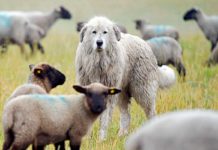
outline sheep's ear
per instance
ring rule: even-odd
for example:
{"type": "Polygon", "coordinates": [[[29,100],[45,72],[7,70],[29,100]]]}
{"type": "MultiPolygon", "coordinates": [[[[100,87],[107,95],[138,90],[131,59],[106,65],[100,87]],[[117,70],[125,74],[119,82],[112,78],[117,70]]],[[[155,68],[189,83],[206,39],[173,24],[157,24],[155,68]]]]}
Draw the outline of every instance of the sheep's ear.
{"type": "Polygon", "coordinates": [[[114,95],[121,92],[121,90],[116,88],[109,88],[108,91],[109,96],[110,95],[114,95]]]}
{"type": "Polygon", "coordinates": [[[84,26],[81,31],[80,36],[80,40],[81,44],[83,41],[84,35],[85,37],[85,33],[87,30],[87,26],[84,26]]]}
{"type": "Polygon", "coordinates": [[[120,41],[121,37],[121,32],[117,25],[114,25],[113,28],[117,41],[120,41]]]}
{"type": "Polygon", "coordinates": [[[77,85],[73,85],[73,87],[77,92],[85,94],[87,93],[87,89],[83,86],[77,85]]]}
{"type": "Polygon", "coordinates": [[[29,67],[30,71],[32,71],[32,69],[33,69],[35,65],[34,64],[30,64],[29,67]]]}
{"type": "Polygon", "coordinates": [[[42,78],[43,78],[43,70],[39,68],[34,69],[34,72],[33,72],[35,76],[42,78]]]}

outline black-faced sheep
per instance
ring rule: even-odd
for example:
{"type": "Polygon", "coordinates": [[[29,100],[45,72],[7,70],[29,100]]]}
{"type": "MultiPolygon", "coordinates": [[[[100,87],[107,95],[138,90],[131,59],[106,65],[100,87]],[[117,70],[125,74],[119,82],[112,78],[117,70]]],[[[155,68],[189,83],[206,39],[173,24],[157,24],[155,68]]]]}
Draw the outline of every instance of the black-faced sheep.
{"type": "MultiPolygon", "coordinates": [[[[17,16],[25,18],[31,23],[37,26],[43,30],[44,32],[44,36],[39,39],[41,39],[45,36],[54,23],[59,19],[71,19],[72,15],[71,14],[67,9],[62,6],[58,7],[60,8],[57,8],[50,12],[46,12],[34,11],[30,12],[16,11],[11,11],[5,12],[3,13],[8,14],[13,16],[17,16]]],[[[38,40],[37,42],[37,46],[39,50],[43,53],[44,53],[44,49],[40,42],[38,40]]],[[[28,41],[25,41],[30,45],[30,49],[31,47],[32,51],[34,51],[34,47],[32,43],[28,41]]]]}
{"type": "Polygon", "coordinates": [[[8,102],[4,107],[3,114],[3,123],[4,139],[3,150],[7,150],[11,148],[18,150],[26,149],[30,144],[34,143],[38,145],[45,145],[51,143],[55,143],[69,139],[70,141],[70,148],[73,150],[79,150],[81,143],[82,139],[86,134],[89,129],[97,118],[106,108],[106,97],[112,95],[116,94],[121,92],[121,90],[116,88],[110,88],[99,83],[94,83],[87,86],[81,86],[77,85],[73,86],[74,89],[83,94],[77,95],[71,95],[65,96],[61,95],[57,96],[51,95],[41,95],[37,94],[29,95],[25,95],[17,97],[8,102]]]}
{"type": "Polygon", "coordinates": [[[178,41],[179,39],[179,33],[177,29],[171,26],[167,25],[154,25],[146,24],[144,20],[135,20],[136,28],[136,29],[140,31],[143,39],[146,40],[153,38],[153,37],[168,36],[172,38],[173,38],[178,41]]]}
{"type": "Polygon", "coordinates": [[[60,72],[60,71],[46,63],[40,63],[36,65],[29,65],[30,70],[31,72],[29,76],[27,84],[24,84],[15,89],[15,90],[11,95],[8,100],[9,100],[16,97],[21,95],[34,94],[46,94],[50,92],[51,90],[52,89],[59,85],[62,85],[65,81],[65,75],[60,72]]]}
{"type": "Polygon", "coordinates": [[[199,27],[202,31],[207,39],[211,42],[211,52],[214,49],[217,44],[218,40],[218,16],[210,16],[206,15],[203,11],[197,8],[191,8],[185,13],[183,18],[185,21],[194,20],[196,21],[199,27]]]}
{"type": "MultiPolygon", "coordinates": [[[[72,16],[69,10],[62,6],[59,6],[61,7],[55,9],[52,11],[47,13],[39,12],[22,12],[24,16],[26,16],[30,21],[32,23],[38,26],[44,30],[45,34],[47,34],[47,33],[54,23],[59,19],[67,19],[67,20],[72,18],[72,16]]],[[[44,49],[40,42],[38,42],[38,49],[42,51],[40,52],[44,52],[44,49]]],[[[31,43],[29,43],[31,48],[33,47],[31,43]]]]}
{"type": "Polygon", "coordinates": [[[188,110],[190,111],[173,112],[162,115],[151,120],[146,123],[143,127],[139,129],[128,138],[125,146],[125,150],[216,150],[218,147],[218,125],[217,127],[218,121],[218,112],[211,111],[205,110],[188,110]]]}
{"type": "Polygon", "coordinates": [[[149,40],[147,40],[148,45],[150,46],[154,54],[155,55],[159,66],[164,65],[173,64],[171,65],[175,66],[178,72],[181,76],[185,77],[186,73],[186,70],[183,64],[182,57],[182,49],[179,43],[174,39],[170,37],[166,37],[162,36],[164,37],[156,37],[149,40]]]}

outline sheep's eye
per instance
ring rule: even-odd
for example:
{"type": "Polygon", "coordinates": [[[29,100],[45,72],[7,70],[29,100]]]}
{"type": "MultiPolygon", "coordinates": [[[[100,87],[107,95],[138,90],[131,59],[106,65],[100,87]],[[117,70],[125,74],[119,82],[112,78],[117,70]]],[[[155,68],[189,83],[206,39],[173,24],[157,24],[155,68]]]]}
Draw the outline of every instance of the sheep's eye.
{"type": "Polygon", "coordinates": [[[107,34],[109,32],[105,31],[104,30],[103,34],[107,34]]]}
{"type": "Polygon", "coordinates": [[[95,34],[98,32],[94,31],[91,33],[95,34]]]}

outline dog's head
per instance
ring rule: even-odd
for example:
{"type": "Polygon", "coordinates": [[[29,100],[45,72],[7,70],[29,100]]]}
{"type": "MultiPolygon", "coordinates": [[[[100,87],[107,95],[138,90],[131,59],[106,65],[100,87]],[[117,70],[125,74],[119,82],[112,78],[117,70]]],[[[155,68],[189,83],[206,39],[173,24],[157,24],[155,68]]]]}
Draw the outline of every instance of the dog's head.
{"type": "Polygon", "coordinates": [[[115,24],[108,19],[104,17],[95,17],[89,21],[82,29],[81,33],[80,34],[80,42],[83,43],[83,42],[86,43],[91,44],[90,47],[98,52],[102,52],[103,51],[112,45],[113,45],[114,42],[116,42],[120,41],[121,37],[121,33],[119,29],[116,24],[115,24]]]}
{"type": "Polygon", "coordinates": [[[183,19],[186,21],[190,20],[194,20],[192,19],[196,20],[197,19],[197,15],[201,12],[200,11],[199,9],[194,7],[194,8],[189,9],[184,15],[183,19]]]}
{"type": "Polygon", "coordinates": [[[41,64],[33,65],[29,65],[29,66],[31,73],[29,79],[29,81],[30,83],[35,82],[43,86],[44,86],[45,90],[48,92],[53,88],[57,87],[56,86],[64,84],[65,80],[65,75],[55,68],[45,63],[39,63],[41,64]]]}

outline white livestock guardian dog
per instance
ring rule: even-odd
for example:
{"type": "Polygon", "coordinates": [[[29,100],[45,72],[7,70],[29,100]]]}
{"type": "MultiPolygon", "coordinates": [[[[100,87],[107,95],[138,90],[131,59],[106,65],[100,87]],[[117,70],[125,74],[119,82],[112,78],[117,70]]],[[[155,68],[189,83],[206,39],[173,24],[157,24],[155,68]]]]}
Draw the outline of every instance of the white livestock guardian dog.
{"type": "Polygon", "coordinates": [[[130,99],[132,96],[143,109],[148,118],[155,116],[155,104],[156,94],[159,86],[164,87],[169,86],[164,82],[166,75],[162,76],[162,74],[158,68],[156,59],[151,49],[147,44],[147,43],[138,37],[128,34],[122,34],[116,25],[108,19],[104,17],[93,17],[82,29],[80,35],[80,42],[77,49],[76,56],[76,78],[80,85],[87,85],[93,82],[99,82],[107,86],[113,86],[121,88],[122,92],[119,97],[113,96],[108,96],[107,108],[100,118],[100,140],[104,140],[106,138],[108,125],[112,115],[112,111],[114,107],[118,102],[121,114],[119,135],[123,135],[127,133],[129,128],[130,120],[129,107],[130,99]]]}

